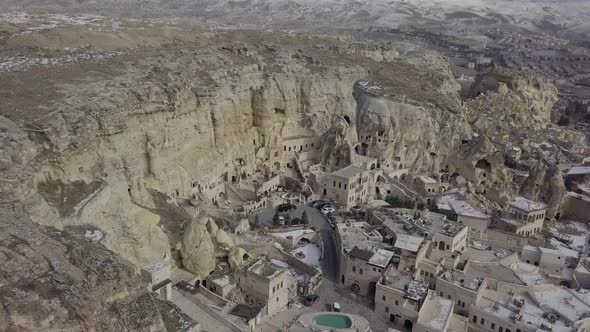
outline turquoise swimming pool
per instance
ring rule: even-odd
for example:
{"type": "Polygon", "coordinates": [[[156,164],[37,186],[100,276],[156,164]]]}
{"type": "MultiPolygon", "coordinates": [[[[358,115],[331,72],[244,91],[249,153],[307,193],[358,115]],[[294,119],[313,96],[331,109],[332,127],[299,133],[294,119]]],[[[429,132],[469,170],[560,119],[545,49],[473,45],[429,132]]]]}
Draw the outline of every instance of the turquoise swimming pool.
{"type": "Polygon", "coordinates": [[[349,328],[352,326],[352,322],[350,318],[344,315],[332,314],[322,314],[313,318],[316,324],[323,326],[335,328],[349,328]]]}

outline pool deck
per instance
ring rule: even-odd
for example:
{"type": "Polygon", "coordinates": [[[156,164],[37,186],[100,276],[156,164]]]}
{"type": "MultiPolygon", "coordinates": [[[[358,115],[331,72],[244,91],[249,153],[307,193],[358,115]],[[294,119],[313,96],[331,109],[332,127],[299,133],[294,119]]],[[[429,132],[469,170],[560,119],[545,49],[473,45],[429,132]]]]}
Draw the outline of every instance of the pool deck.
{"type": "Polygon", "coordinates": [[[301,315],[297,321],[292,325],[289,331],[294,332],[323,331],[327,330],[341,332],[366,332],[370,331],[370,325],[368,320],[360,316],[352,314],[339,312],[315,312],[301,315]],[[346,316],[351,319],[352,325],[347,328],[336,328],[319,325],[315,322],[314,318],[320,315],[341,315],[346,316]]]}

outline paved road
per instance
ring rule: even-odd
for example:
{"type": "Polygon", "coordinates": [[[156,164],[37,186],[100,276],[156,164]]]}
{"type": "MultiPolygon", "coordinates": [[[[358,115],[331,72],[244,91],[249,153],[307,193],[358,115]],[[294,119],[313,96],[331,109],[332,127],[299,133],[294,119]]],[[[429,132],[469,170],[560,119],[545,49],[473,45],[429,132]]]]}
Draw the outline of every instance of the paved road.
{"type": "Polygon", "coordinates": [[[335,239],[334,231],[331,226],[327,217],[321,214],[317,209],[307,206],[303,207],[309,216],[310,224],[316,228],[316,231],[319,232],[321,237],[323,246],[322,250],[323,254],[321,264],[324,278],[335,282],[338,278],[339,272],[339,257],[335,239]]]}
{"type": "MultiPolygon", "coordinates": [[[[320,213],[319,210],[307,205],[300,205],[293,213],[294,217],[301,217],[304,211],[307,212],[309,221],[311,226],[315,227],[316,231],[319,232],[322,239],[323,245],[322,251],[323,255],[321,260],[323,276],[332,281],[336,281],[339,273],[339,257],[336,246],[334,232],[329,222],[328,218],[320,213]]],[[[263,224],[272,224],[272,219],[274,215],[274,209],[265,209],[258,212],[259,222],[263,224]]]]}

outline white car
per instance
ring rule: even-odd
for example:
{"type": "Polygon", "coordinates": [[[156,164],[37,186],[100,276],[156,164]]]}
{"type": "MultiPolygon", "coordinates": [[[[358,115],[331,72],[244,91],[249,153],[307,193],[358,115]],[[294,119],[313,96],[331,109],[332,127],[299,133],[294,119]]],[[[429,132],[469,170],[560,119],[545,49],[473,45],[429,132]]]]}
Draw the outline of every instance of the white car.
{"type": "Polygon", "coordinates": [[[324,206],[320,211],[322,214],[327,215],[327,214],[335,212],[336,209],[334,207],[330,206],[324,206]]]}

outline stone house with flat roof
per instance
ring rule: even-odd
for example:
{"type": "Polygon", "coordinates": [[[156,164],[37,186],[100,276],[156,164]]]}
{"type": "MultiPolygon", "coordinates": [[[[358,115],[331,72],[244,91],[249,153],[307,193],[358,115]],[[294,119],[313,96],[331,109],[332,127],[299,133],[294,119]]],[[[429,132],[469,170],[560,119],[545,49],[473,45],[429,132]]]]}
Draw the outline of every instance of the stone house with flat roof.
{"type": "Polygon", "coordinates": [[[248,265],[237,273],[238,283],[239,287],[245,295],[246,302],[252,305],[259,307],[267,306],[267,316],[272,316],[286,307],[289,300],[289,282],[287,270],[277,266],[263,259],[260,259],[248,265]]]}
{"type": "Polygon", "coordinates": [[[374,296],[376,284],[381,277],[384,271],[389,265],[394,255],[394,252],[379,248],[376,252],[360,249],[356,247],[342,254],[341,265],[341,282],[345,287],[350,289],[357,294],[370,297],[374,296]]]}
{"type": "Polygon", "coordinates": [[[533,201],[517,195],[509,205],[508,210],[509,215],[501,219],[501,222],[514,226],[510,228],[514,233],[519,235],[528,236],[532,235],[541,231],[543,227],[547,208],[547,206],[543,203],[533,201]]]}
{"type": "Polygon", "coordinates": [[[357,166],[351,165],[334,172],[330,174],[324,182],[322,194],[328,199],[342,204],[346,209],[357,205],[366,204],[373,199],[375,190],[375,183],[382,170],[378,169],[371,169],[373,164],[362,163],[357,166]]]}

